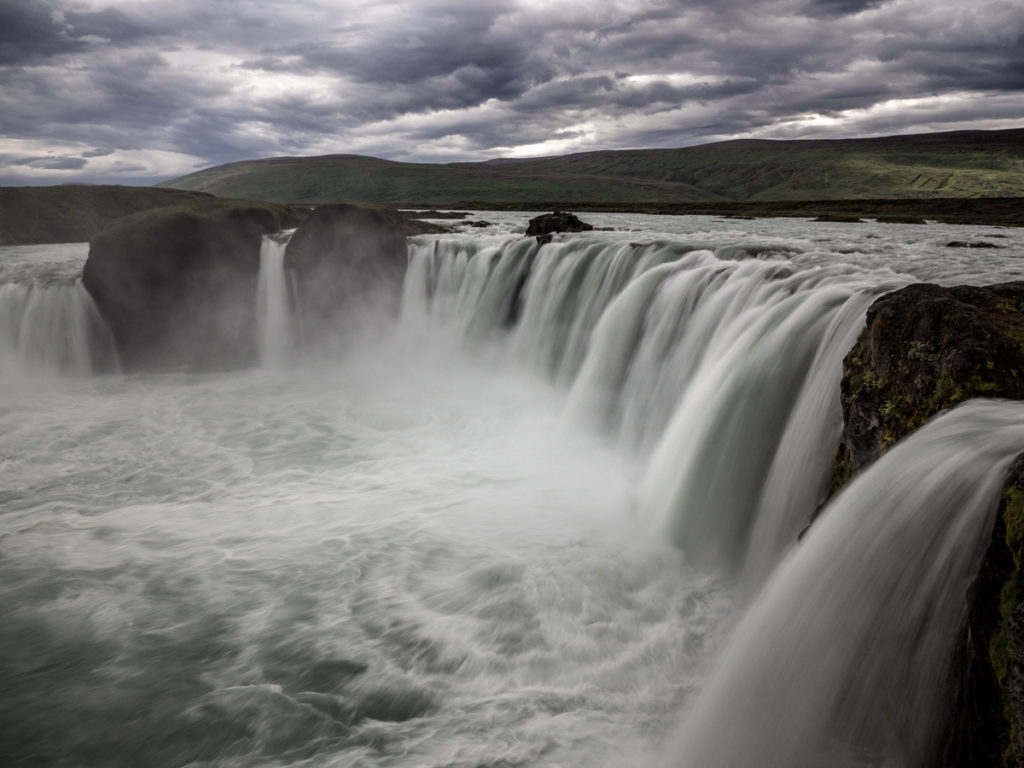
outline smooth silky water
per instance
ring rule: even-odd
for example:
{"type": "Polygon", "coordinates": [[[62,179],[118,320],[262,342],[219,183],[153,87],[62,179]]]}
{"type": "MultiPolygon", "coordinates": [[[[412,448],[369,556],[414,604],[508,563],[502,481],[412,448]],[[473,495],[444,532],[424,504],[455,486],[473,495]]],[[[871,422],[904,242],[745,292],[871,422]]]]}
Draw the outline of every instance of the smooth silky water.
{"type": "Polygon", "coordinates": [[[1024,447],[1024,409],[1015,404],[969,405],[887,458],[829,508],[800,546],[794,544],[823,493],[838,432],[839,365],[877,294],[913,281],[980,284],[1024,278],[1024,236],[1012,230],[931,225],[851,225],[610,215],[587,217],[614,230],[561,238],[543,248],[515,234],[527,215],[485,213],[496,224],[480,233],[413,239],[400,319],[368,318],[341,354],[302,348],[288,313],[289,292],[277,242],[265,241],[257,339],[262,361],[249,371],[120,375],[103,327],[78,281],[85,245],[0,249],[0,742],[5,764],[99,766],[708,766],[777,765],[917,765],[934,739],[935,670],[906,666],[902,632],[922,632],[941,659],[962,616],[963,582],[977,558],[1005,464],[1024,447]],[[982,251],[945,248],[951,240],[987,240],[1004,247],[982,251]],[[916,705],[914,715],[876,706],[895,693],[916,705]],[[909,559],[921,564],[911,592],[895,566],[909,559]],[[936,466],[953,486],[935,490],[936,466]],[[894,678],[887,689],[857,683],[894,678]]]}

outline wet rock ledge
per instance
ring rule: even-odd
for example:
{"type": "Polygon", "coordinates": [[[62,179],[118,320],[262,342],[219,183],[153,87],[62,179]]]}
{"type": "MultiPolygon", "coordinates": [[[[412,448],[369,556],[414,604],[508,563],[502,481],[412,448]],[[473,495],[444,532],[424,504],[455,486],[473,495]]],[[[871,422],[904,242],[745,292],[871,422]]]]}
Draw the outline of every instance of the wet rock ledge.
{"type": "MultiPolygon", "coordinates": [[[[914,284],[880,297],[868,311],[865,329],[845,359],[841,389],[844,429],[834,464],[833,491],[840,489],[848,480],[937,413],[975,396],[1024,400],[1024,281],[983,287],[914,284]]],[[[967,592],[968,618],[950,675],[955,692],[942,765],[947,766],[1024,766],[1024,495],[1024,454],[1020,455],[1008,473],[992,535],[977,577],[967,592]]]]}
{"type": "Polygon", "coordinates": [[[552,213],[540,215],[530,220],[526,232],[526,236],[536,236],[541,244],[551,241],[552,234],[562,232],[580,232],[593,230],[593,226],[582,221],[572,213],[556,210],[552,213]]]}
{"type": "Polygon", "coordinates": [[[164,369],[223,370],[252,364],[257,356],[255,333],[257,286],[262,235],[298,227],[287,250],[285,264],[297,293],[307,339],[340,313],[372,298],[376,304],[394,309],[406,263],[406,235],[438,230],[428,224],[404,218],[388,207],[348,203],[322,205],[312,211],[274,204],[211,198],[196,206],[163,207],[121,218],[92,238],[82,280],[113,335],[125,371],[164,369]]]}

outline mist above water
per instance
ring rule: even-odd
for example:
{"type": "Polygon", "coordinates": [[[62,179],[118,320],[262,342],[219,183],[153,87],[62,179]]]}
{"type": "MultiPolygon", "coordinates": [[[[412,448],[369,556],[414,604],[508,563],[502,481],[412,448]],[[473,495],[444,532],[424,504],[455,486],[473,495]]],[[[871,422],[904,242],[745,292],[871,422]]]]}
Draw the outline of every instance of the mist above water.
{"type": "MultiPolygon", "coordinates": [[[[890,606],[885,585],[854,581],[860,535],[893,542],[893,562],[924,545],[958,558],[961,577],[984,530],[992,484],[1020,437],[1015,406],[965,409],[934,447],[927,437],[884,467],[862,500],[901,529],[899,537],[856,505],[856,485],[795,551],[789,552],[822,494],[837,433],[839,364],[877,293],[914,280],[985,283],[1024,276],[1024,239],[1009,231],[995,252],[949,252],[943,242],[993,235],[970,228],[826,225],[611,216],[593,221],[633,230],[564,238],[544,247],[509,234],[525,216],[487,213],[496,224],[482,234],[414,238],[400,319],[370,315],[338,332],[345,344],[304,348],[292,322],[286,271],[262,274],[261,367],[228,373],[72,376],[53,368],[0,372],[0,512],[0,608],[0,737],[12,766],[66,762],[89,766],[409,766],[711,764],[696,755],[732,755],[708,724],[743,723],[742,751],[837,760],[859,749],[918,756],[931,737],[881,738],[873,720],[860,731],[836,727],[831,704],[851,667],[878,656],[879,671],[902,666],[899,644],[874,652],[870,627],[930,626],[939,591],[890,606]],[[814,676],[803,663],[830,642],[831,621],[807,622],[806,646],[778,634],[805,626],[793,607],[831,599],[843,588],[841,604],[868,618],[834,677],[814,676]],[[984,479],[947,472],[973,512],[933,521],[947,536],[928,544],[914,535],[929,509],[934,456],[949,449],[948,466],[971,465],[984,479]],[[792,675],[795,693],[767,674],[778,664],[792,664],[815,679],[792,675]],[[770,727],[742,702],[768,702],[780,721],[770,727]],[[777,754],[770,732],[796,733],[777,754]],[[824,722],[801,714],[819,706],[824,722]]],[[[83,255],[0,252],[0,290],[27,292],[55,281],[71,289],[83,255]],[[44,276],[41,264],[64,259],[70,266],[44,276]]],[[[852,711],[875,706],[866,689],[852,711]]],[[[0,338],[10,338],[11,321],[0,314],[0,338]]]]}

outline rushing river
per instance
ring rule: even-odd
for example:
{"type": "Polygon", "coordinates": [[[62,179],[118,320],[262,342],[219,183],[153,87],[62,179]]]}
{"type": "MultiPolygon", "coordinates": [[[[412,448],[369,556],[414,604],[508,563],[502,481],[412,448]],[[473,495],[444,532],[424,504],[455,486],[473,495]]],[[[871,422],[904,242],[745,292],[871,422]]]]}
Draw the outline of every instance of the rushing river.
{"type": "MultiPolygon", "coordinates": [[[[1024,232],[988,228],[603,215],[584,217],[611,230],[558,238],[542,248],[514,233],[526,214],[481,213],[495,224],[470,234],[413,238],[401,318],[367,317],[359,334],[329,352],[302,348],[287,313],[287,281],[278,273],[261,276],[260,367],[223,373],[119,374],[109,337],[77,279],[86,245],[0,248],[0,764],[15,766],[513,766],[754,765],[916,765],[933,740],[936,682],[899,634],[912,621],[940,659],[962,617],[955,595],[974,565],[1005,465],[1024,447],[1024,406],[970,404],[930,426],[828,509],[799,548],[793,544],[821,497],[837,439],[839,366],[875,296],[913,281],[982,284],[1024,278],[1024,232]],[[901,565],[925,562],[938,549],[942,562],[910,578],[901,565]],[[952,241],[992,243],[996,248],[949,248],[952,241]],[[878,710],[880,695],[907,704],[878,710]],[[875,647],[879,626],[894,635],[875,647]],[[943,486],[927,480],[945,466],[943,486]]],[[[264,269],[281,269],[280,245],[267,239],[264,269]]]]}

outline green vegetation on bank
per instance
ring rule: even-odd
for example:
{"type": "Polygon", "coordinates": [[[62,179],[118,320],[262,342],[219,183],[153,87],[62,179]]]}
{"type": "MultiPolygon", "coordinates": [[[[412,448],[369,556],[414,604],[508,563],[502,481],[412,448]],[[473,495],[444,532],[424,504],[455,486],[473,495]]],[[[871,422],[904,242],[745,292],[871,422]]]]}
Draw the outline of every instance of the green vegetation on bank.
{"type": "Polygon", "coordinates": [[[448,165],[405,163],[352,155],[334,155],[312,158],[275,158],[234,163],[203,170],[165,183],[160,186],[209,192],[218,195],[295,203],[325,203],[340,199],[419,207],[465,205],[466,200],[496,203],[519,201],[531,206],[546,200],[589,201],[609,203],[639,203],[651,201],[683,202],[707,199],[707,194],[688,185],[645,180],[616,179],[597,175],[512,171],[486,164],[448,165]]]}
{"type": "Polygon", "coordinates": [[[217,199],[205,193],[168,189],[105,185],[60,185],[37,187],[0,187],[0,245],[73,242],[84,242],[119,218],[141,211],[165,206],[205,206],[217,199]]]}
{"type": "Polygon", "coordinates": [[[433,206],[546,208],[553,201],[567,206],[600,205],[620,210],[645,205],[729,201],[754,202],[892,198],[907,199],[1014,197],[1024,194],[1024,129],[997,131],[969,131],[869,139],[798,141],[741,140],[677,149],[599,151],[554,157],[445,164],[404,163],[353,155],[273,158],[225,164],[169,181],[160,186],[209,192],[217,195],[295,203],[322,203],[344,198],[403,206],[433,206]]]}
{"type": "Polygon", "coordinates": [[[295,227],[304,219],[307,212],[287,205],[257,201],[219,198],[204,194],[200,199],[185,201],[181,204],[152,207],[115,219],[100,231],[105,235],[123,237],[148,231],[158,223],[165,222],[174,217],[187,215],[201,218],[211,223],[237,221],[246,221],[261,232],[274,232],[295,227]]]}

